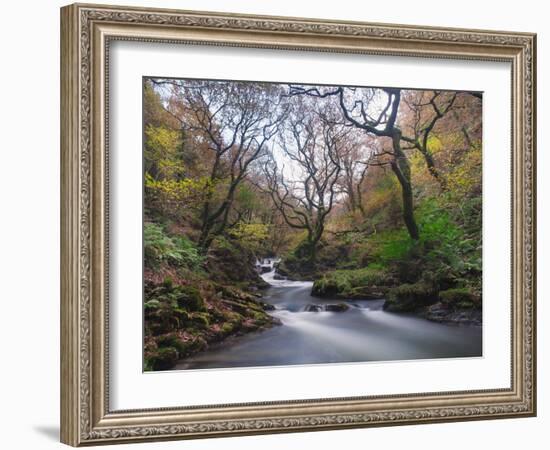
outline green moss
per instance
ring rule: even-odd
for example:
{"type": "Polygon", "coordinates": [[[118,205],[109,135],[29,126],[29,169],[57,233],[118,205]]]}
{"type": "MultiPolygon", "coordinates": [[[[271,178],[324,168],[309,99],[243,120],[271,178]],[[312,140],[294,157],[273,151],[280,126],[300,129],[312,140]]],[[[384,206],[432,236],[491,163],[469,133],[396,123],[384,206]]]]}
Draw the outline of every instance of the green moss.
{"type": "Polygon", "coordinates": [[[191,322],[200,328],[207,329],[210,325],[210,321],[208,313],[196,312],[192,314],[191,314],[190,318],[191,322]]]}
{"type": "Polygon", "coordinates": [[[167,370],[173,367],[176,363],[178,359],[178,350],[173,347],[164,347],[159,349],[146,360],[146,367],[150,367],[154,370],[167,370]]]}
{"type": "Polygon", "coordinates": [[[193,286],[181,286],[175,292],[178,305],[182,308],[184,308],[190,311],[205,311],[206,307],[205,303],[197,287],[193,286]]]}
{"type": "Polygon", "coordinates": [[[338,270],[327,273],[321,278],[315,281],[312,290],[312,295],[324,297],[370,298],[374,294],[380,292],[381,288],[389,286],[394,283],[394,278],[388,271],[383,269],[379,266],[368,267],[352,270],[338,270]]]}
{"type": "Polygon", "coordinates": [[[226,322],[222,325],[221,330],[224,335],[226,335],[230,334],[234,331],[235,327],[234,323],[230,322],[226,322]]]}
{"type": "Polygon", "coordinates": [[[479,297],[470,291],[470,289],[464,287],[462,288],[454,288],[443,291],[439,293],[439,298],[441,303],[454,309],[468,309],[477,308],[481,306],[481,302],[479,297]]]}
{"type": "Polygon", "coordinates": [[[179,320],[181,324],[183,324],[187,323],[190,319],[190,313],[185,310],[186,309],[178,308],[173,308],[173,311],[176,316],[179,320]]]}
{"type": "Polygon", "coordinates": [[[225,312],[224,313],[224,317],[226,321],[231,322],[238,322],[243,320],[243,316],[240,314],[236,312],[232,311],[227,311],[225,312]]]}
{"type": "Polygon", "coordinates": [[[187,346],[186,350],[186,354],[182,356],[184,356],[204,350],[208,347],[208,345],[205,339],[199,336],[194,339],[186,342],[187,346]]]}
{"type": "Polygon", "coordinates": [[[151,312],[157,310],[160,306],[160,301],[157,299],[152,299],[154,300],[150,300],[145,303],[144,306],[146,312],[151,312]]]}
{"type": "Polygon", "coordinates": [[[427,283],[419,282],[412,284],[403,284],[388,291],[386,301],[384,304],[384,309],[395,312],[408,312],[417,310],[425,306],[431,305],[437,301],[437,295],[435,289],[427,283]]]}
{"type": "Polygon", "coordinates": [[[256,320],[261,321],[266,319],[266,314],[263,312],[258,311],[254,311],[253,314],[253,318],[256,320]]]}
{"type": "Polygon", "coordinates": [[[182,358],[188,353],[189,349],[189,342],[184,341],[176,334],[170,334],[166,335],[160,336],[156,339],[159,349],[171,347],[176,349],[178,352],[178,358],[182,358]]]}

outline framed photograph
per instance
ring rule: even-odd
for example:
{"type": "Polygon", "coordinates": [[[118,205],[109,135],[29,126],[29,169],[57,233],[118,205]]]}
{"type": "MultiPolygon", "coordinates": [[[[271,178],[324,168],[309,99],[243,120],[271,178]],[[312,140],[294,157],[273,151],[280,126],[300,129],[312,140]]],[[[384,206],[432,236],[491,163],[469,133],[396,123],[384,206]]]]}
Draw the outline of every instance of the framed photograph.
{"type": "Polygon", "coordinates": [[[536,415],[535,288],[535,137],[536,35],[528,33],[456,29],[74,4],[61,9],[61,222],[62,228],[61,269],[61,441],[74,446],[130,442],[530,416],[536,415]]]}

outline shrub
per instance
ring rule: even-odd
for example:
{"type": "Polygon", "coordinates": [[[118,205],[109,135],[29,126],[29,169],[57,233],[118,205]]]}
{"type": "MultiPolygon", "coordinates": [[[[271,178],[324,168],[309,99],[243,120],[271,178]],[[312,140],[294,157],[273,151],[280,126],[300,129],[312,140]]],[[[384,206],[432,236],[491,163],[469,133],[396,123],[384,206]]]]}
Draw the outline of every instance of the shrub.
{"type": "Polygon", "coordinates": [[[147,301],[144,305],[145,311],[148,312],[152,312],[156,310],[160,307],[160,303],[159,300],[155,299],[154,299],[147,301]]]}
{"type": "Polygon", "coordinates": [[[177,266],[183,265],[193,270],[199,269],[203,261],[202,257],[192,242],[183,236],[171,237],[166,234],[162,226],[154,223],[146,223],[144,226],[144,256],[146,265],[155,266],[162,262],[177,266]]]}

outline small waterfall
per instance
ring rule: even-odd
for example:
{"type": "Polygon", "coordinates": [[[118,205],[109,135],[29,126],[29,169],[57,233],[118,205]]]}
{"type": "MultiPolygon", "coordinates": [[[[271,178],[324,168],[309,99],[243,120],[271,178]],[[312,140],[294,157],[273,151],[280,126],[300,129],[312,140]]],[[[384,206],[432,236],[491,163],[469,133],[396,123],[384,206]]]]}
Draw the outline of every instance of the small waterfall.
{"type": "Polygon", "coordinates": [[[297,281],[289,280],[276,274],[276,270],[272,269],[270,272],[262,273],[261,278],[269,284],[275,287],[285,287],[306,288],[311,289],[313,285],[313,281],[297,281]]]}
{"type": "Polygon", "coordinates": [[[274,257],[270,258],[266,258],[256,259],[256,263],[255,266],[258,273],[262,274],[271,272],[275,270],[276,264],[278,264],[281,260],[281,259],[277,257],[274,257]]]}

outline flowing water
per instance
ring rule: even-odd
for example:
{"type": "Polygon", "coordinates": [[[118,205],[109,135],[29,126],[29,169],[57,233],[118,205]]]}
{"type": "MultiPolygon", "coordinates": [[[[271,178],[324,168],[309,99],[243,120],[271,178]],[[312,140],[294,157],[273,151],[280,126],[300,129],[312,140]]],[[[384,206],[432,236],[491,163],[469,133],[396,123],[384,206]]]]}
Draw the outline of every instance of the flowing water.
{"type": "Polygon", "coordinates": [[[261,275],[271,286],[265,293],[262,300],[273,305],[276,309],[268,313],[281,320],[282,325],[273,327],[267,330],[229,339],[213,346],[209,350],[181,361],[174,369],[196,369],[234,367],[271,366],[324,363],[401,360],[461,357],[474,357],[482,355],[482,327],[440,324],[407,314],[390,313],[382,310],[384,300],[356,300],[347,302],[351,308],[342,312],[329,312],[323,310],[326,305],[342,303],[342,300],[314,298],[310,295],[312,283],[273,279],[274,271],[261,275]],[[318,304],[317,311],[305,311],[318,304]]]}

